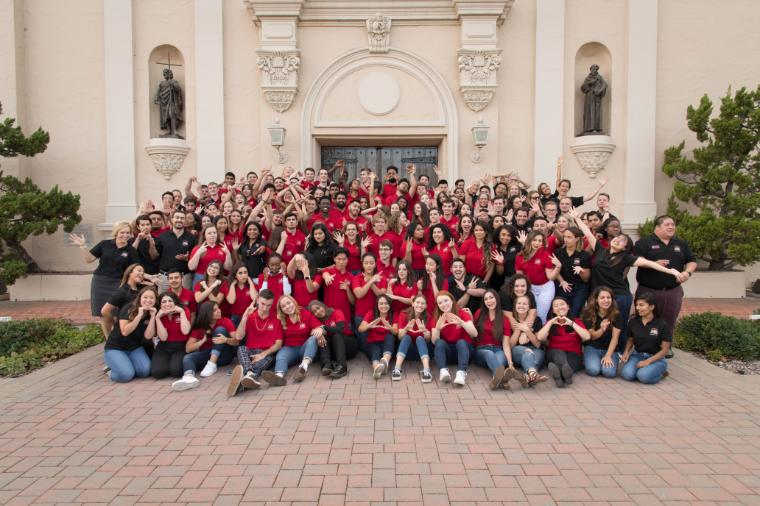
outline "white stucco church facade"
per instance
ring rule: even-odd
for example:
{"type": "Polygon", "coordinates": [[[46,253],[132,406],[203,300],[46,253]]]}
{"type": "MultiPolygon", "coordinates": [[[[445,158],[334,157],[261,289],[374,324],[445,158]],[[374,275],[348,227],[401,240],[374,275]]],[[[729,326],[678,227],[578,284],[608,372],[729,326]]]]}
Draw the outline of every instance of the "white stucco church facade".
{"type": "MultiPolygon", "coordinates": [[[[182,187],[191,175],[204,182],[221,180],[226,169],[241,174],[267,166],[319,167],[335,158],[349,158],[358,166],[412,159],[424,166],[436,163],[450,180],[516,171],[524,181],[554,183],[557,158],[564,157],[564,175],[574,181],[573,196],[587,193],[604,176],[614,211],[629,228],[663,209],[672,186],[660,170],[664,149],[683,140],[692,141],[685,123],[685,110],[705,93],[717,98],[730,87],[756,86],[760,79],[760,32],[756,27],[760,4],[747,0],[294,0],[0,0],[0,96],[5,112],[30,130],[40,126],[52,133],[49,150],[33,159],[3,160],[3,171],[31,177],[44,188],[54,184],[82,194],[82,231],[94,240],[104,237],[108,223],[133,218],[139,201],[158,199],[162,191],[182,187]],[[183,140],[161,138],[154,98],[164,68],[170,67],[184,91],[183,140]],[[594,63],[610,86],[603,102],[605,135],[589,140],[579,137],[583,102],[580,85],[594,63]],[[475,146],[472,128],[487,126],[486,144],[475,146]],[[284,128],[284,142],[274,147],[271,134],[274,128],[284,128]]],[[[59,235],[31,240],[31,251],[44,268],[83,269],[78,253],[59,235]]]]}

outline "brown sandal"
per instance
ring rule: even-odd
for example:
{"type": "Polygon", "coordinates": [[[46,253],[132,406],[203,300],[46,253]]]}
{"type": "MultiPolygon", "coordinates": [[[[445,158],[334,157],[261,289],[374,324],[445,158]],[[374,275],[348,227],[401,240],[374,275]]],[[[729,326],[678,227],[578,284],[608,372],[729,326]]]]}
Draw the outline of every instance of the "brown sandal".
{"type": "Polygon", "coordinates": [[[541,375],[535,370],[530,370],[527,375],[528,379],[528,385],[533,386],[536,384],[544,382],[548,380],[548,377],[541,375]]]}

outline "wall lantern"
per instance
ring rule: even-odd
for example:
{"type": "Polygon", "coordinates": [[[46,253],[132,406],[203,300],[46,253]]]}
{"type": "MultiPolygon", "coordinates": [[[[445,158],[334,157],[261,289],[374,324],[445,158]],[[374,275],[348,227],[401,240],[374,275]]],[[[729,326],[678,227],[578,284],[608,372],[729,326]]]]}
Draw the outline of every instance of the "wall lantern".
{"type": "Polygon", "coordinates": [[[481,159],[481,151],[483,147],[487,145],[488,139],[488,134],[489,126],[487,126],[482,118],[480,118],[475,126],[471,128],[473,139],[476,149],[471,156],[471,161],[474,163],[480,163],[481,159]]]}
{"type": "Polygon", "coordinates": [[[287,152],[281,151],[284,144],[286,129],[279,124],[279,119],[275,119],[273,123],[267,128],[270,136],[270,144],[277,150],[278,156],[278,162],[281,164],[287,163],[288,157],[287,152]]]}

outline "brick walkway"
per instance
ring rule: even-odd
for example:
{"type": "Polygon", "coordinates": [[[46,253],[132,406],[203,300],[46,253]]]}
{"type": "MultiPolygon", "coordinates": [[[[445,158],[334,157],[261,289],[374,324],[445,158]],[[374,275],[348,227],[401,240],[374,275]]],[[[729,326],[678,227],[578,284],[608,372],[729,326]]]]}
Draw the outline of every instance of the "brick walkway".
{"type": "MultiPolygon", "coordinates": [[[[90,316],[89,301],[60,301],[38,302],[5,302],[0,302],[0,317],[9,316],[15,319],[23,319],[45,317],[58,317],[65,318],[76,324],[94,323],[98,320],[90,316]]],[[[760,308],[760,299],[744,298],[746,299],[684,299],[682,314],[707,311],[715,311],[736,317],[745,318],[756,309],[760,308]]]]}
{"type": "Polygon", "coordinates": [[[560,390],[545,382],[531,391],[489,392],[483,370],[473,370],[465,388],[457,390],[434,383],[422,386],[413,370],[402,382],[372,381],[367,363],[354,359],[349,377],[332,382],[311,371],[305,383],[247,393],[227,400],[225,367],[194,391],[172,393],[169,380],[139,380],[123,385],[112,385],[100,371],[102,363],[100,345],[22,378],[0,381],[0,504],[111,502],[115,503],[322,504],[496,504],[513,501],[537,504],[574,503],[666,504],[676,501],[758,504],[760,485],[760,377],[736,376],[681,352],[671,363],[671,377],[653,387],[580,375],[569,389],[560,390]]]}

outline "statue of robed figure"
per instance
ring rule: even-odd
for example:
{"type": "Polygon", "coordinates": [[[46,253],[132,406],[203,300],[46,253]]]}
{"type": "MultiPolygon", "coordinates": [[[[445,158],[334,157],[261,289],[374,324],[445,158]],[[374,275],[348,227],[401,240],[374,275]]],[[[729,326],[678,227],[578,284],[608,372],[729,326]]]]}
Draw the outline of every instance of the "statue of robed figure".
{"type": "Polygon", "coordinates": [[[160,136],[162,137],[177,138],[184,138],[177,132],[183,120],[183,107],[184,107],[182,90],[178,81],[174,80],[173,73],[169,67],[163,70],[164,81],[160,83],[154,99],[154,103],[159,105],[160,111],[160,129],[168,132],[160,136]]]}
{"type": "Polygon", "coordinates": [[[608,88],[608,84],[598,72],[599,66],[595,64],[590,67],[590,72],[581,86],[581,92],[585,94],[584,110],[583,115],[583,135],[603,134],[602,121],[602,100],[605,95],[608,88]]]}

